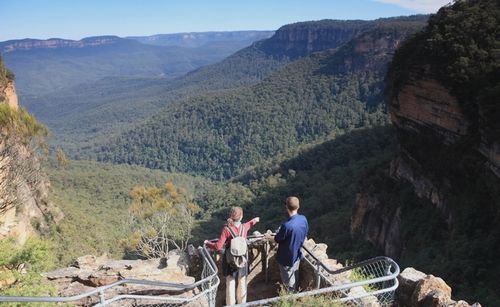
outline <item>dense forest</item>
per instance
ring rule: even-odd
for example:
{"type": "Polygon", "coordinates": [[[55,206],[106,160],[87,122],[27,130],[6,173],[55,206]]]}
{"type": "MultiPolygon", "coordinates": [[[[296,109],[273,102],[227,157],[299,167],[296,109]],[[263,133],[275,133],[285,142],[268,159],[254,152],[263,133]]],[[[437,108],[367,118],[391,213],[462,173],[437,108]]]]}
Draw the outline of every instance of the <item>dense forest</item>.
{"type": "Polygon", "coordinates": [[[317,53],[289,64],[258,84],[250,87],[209,94],[171,105],[147,123],[139,126],[119,137],[114,141],[100,147],[96,156],[98,160],[142,165],[151,168],[200,174],[216,179],[225,179],[241,174],[244,169],[260,163],[271,157],[288,152],[301,145],[323,139],[327,139],[356,128],[382,125],[388,122],[383,103],[383,80],[388,62],[397,42],[420,28],[423,23],[389,20],[387,24],[378,24],[361,34],[349,43],[339,48],[317,53]],[[373,48],[359,48],[354,51],[357,45],[370,44],[373,48]]]}
{"type": "Polygon", "coordinates": [[[328,142],[303,148],[292,158],[283,161],[272,168],[255,170],[233,182],[215,182],[205,178],[153,170],[136,166],[115,165],[89,161],[70,161],[66,167],[52,159],[47,167],[53,188],[52,200],[60,206],[66,217],[51,233],[60,249],[56,251],[58,263],[67,264],[82,253],[100,254],[104,253],[116,257],[123,257],[124,248],[116,243],[130,235],[126,225],[131,190],[137,186],[160,186],[170,181],[193,196],[193,201],[203,209],[196,215],[197,225],[194,229],[192,243],[200,243],[205,239],[217,237],[227,214],[227,208],[233,205],[244,206],[246,218],[259,215],[263,219],[256,229],[262,232],[268,229],[275,230],[285,217],[281,203],[286,196],[293,194],[299,196],[303,202],[303,210],[312,223],[311,236],[336,247],[329,252],[340,260],[359,260],[374,253],[373,249],[359,241],[351,240],[349,226],[351,207],[363,175],[378,165],[387,163],[395,152],[395,140],[393,130],[387,126],[353,131],[328,142]]]}

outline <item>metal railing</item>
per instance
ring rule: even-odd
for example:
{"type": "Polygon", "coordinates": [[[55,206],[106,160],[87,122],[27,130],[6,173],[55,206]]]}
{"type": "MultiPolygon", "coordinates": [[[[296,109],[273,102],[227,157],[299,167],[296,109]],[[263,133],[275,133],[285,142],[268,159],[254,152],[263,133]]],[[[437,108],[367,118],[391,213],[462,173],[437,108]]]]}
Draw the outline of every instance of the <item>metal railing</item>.
{"type": "Polygon", "coordinates": [[[314,255],[314,252],[303,246],[304,255],[305,262],[314,269],[316,280],[316,289],[299,293],[253,301],[237,305],[238,306],[256,306],[261,305],[266,306],[284,300],[289,300],[294,301],[300,298],[319,295],[328,295],[330,299],[336,301],[348,304],[348,306],[391,306],[394,299],[394,294],[399,284],[397,278],[401,270],[395,261],[387,257],[378,257],[336,270],[330,268],[314,255]]]}
{"type": "MultiPolygon", "coordinates": [[[[129,279],[124,279],[75,296],[65,297],[26,297],[0,296],[0,302],[54,302],[52,303],[87,301],[86,305],[103,306],[171,306],[187,305],[215,307],[217,289],[220,282],[216,263],[205,246],[198,248],[203,260],[203,268],[200,281],[189,284],[181,284],[147,280],[129,279]],[[168,294],[159,292],[155,295],[121,294],[112,297],[110,290],[124,284],[129,284],[149,286],[143,290],[162,289],[168,294]]],[[[316,289],[299,293],[253,301],[238,306],[269,305],[284,299],[289,300],[295,300],[305,297],[319,295],[327,295],[330,299],[346,303],[350,306],[390,306],[394,297],[394,293],[398,286],[397,276],[400,272],[399,266],[392,259],[385,257],[378,257],[336,270],[330,268],[309,249],[303,246],[305,262],[312,267],[315,273],[315,283],[316,289]]],[[[249,236],[249,243],[261,240],[263,235],[249,236]]],[[[266,256],[265,270],[269,267],[266,256]]],[[[266,242],[265,248],[269,248],[266,242]]]]}
{"type": "Polygon", "coordinates": [[[204,246],[198,248],[203,260],[203,268],[201,276],[201,280],[190,284],[182,284],[147,280],[129,279],[124,279],[115,282],[78,295],[66,297],[40,297],[6,296],[0,296],[0,302],[51,302],[55,303],[72,302],[87,300],[88,305],[99,306],[136,306],[140,305],[155,306],[169,306],[190,305],[215,306],[215,297],[219,283],[218,270],[214,261],[204,246]],[[106,294],[113,289],[118,287],[124,284],[153,286],[160,291],[176,292],[176,295],[169,294],[151,295],[124,294],[108,297],[106,294]],[[95,301],[97,295],[97,303],[95,301]]]}

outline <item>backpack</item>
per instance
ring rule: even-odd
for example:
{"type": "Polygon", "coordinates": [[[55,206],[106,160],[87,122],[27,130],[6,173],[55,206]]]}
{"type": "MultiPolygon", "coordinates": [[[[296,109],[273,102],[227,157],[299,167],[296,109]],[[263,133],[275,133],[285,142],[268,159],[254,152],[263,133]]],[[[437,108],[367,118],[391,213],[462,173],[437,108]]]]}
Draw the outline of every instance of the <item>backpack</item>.
{"type": "Polygon", "coordinates": [[[226,259],[229,265],[235,269],[239,269],[245,267],[247,263],[247,243],[246,238],[243,237],[244,227],[243,225],[240,225],[239,234],[238,236],[228,225],[227,227],[232,237],[229,248],[226,252],[226,259]]]}

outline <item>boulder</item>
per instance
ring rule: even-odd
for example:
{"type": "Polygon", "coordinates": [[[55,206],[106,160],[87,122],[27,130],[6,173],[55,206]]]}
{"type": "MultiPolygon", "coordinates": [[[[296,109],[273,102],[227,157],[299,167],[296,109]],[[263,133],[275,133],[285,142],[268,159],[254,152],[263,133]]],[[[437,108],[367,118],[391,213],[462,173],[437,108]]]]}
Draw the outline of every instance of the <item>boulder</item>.
{"type": "Polygon", "coordinates": [[[455,306],[456,306],[449,296],[444,292],[440,289],[433,289],[424,296],[421,300],[417,306],[422,307],[449,307],[450,305],[455,306]]]}
{"type": "Polygon", "coordinates": [[[419,281],[423,279],[428,275],[415,269],[411,267],[407,267],[409,268],[404,269],[398,277],[399,285],[397,292],[398,301],[405,302],[409,302],[412,296],[419,281]]]}
{"type": "Polygon", "coordinates": [[[451,289],[441,278],[429,275],[422,279],[418,282],[412,295],[411,301],[413,306],[444,306],[440,303],[446,304],[445,303],[451,302],[451,289]]]}
{"type": "Polygon", "coordinates": [[[168,252],[167,261],[167,270],[185,273],[186,275],[188,271],[189,273],[189,257],[183,252],[179,250],[172,250],[168,252]]]}

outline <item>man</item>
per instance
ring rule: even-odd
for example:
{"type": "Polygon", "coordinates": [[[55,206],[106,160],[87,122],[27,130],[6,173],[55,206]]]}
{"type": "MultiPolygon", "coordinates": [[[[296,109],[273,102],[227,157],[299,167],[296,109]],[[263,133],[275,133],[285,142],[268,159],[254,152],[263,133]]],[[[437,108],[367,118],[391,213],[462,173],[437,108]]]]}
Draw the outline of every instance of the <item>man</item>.
{"type": "Polygon", "coordinates": [[[305,216],[298,214],[299,204],[299,198],[291,196],[287,198],[285,204],[289,219],[284,223],[283,223],[274,237],[270,235],[266,235],[266,239],[273,240],[279,244],[277,254],[277,261],[279,265],[282,282],[290,292],[295,292],[298,290],[299,276],[299,265],[302,258],[301,248],[308,233],[308,223],[305,216]]]}

